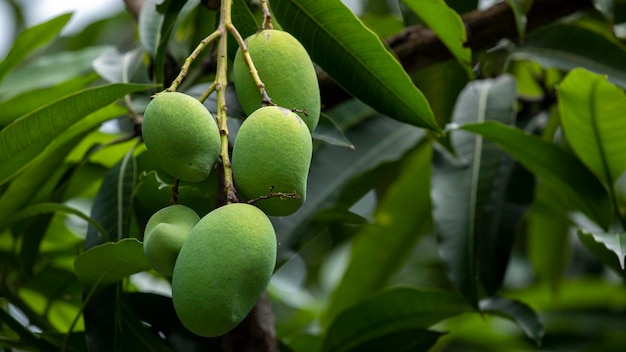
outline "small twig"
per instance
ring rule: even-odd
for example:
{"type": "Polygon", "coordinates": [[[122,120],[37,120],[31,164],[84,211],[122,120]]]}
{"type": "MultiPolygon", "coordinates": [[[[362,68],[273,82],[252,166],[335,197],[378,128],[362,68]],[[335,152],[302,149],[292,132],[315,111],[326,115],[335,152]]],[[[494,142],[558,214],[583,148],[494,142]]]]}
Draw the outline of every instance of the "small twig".
{"type": "Polygon", "coordinates": [[[275,105],[267,93],[265,86],[261,79],[255,66],[249,53],[249,51],[244,39],[233,25],[230,24],[226,26],[227,30],[231,33],[236,40],[240,48],[245,61],[249,68],[249,71],[255,83],[259,89],[260,94],[262,99],[262,106],[266,106],[275,105]]]}
{"type": "Polygon", "coordinates": [[[179,190],[179,179],[175,177],[174,182],[172,188],[170,203],[170,205],[174,205],[178,204],[179,190]]]}
{"type": "Polygon", "coordinates": [[[208,36],[202,40],[194,50],[187,58],[184,63],[178,75],[174,80],[170,86],[170,87],[165,90],[172,92],[175,91],[182,82],[182,81],[187,74],[189,69],[191,65],[197,58],[200,53],[204,50],[207,45],[218,38],[222,35],[222,31],[216,30],[208,36]]]}
{"type": "Polygon", "coordinates": [[[201,102],[204,102],[216,89],[217,85],[215,81],[203,92],[203,94],[197,99],[201,102]]]}
{"type": "Polygon", "coordinates": [[[290,110],[295,113],[301,113],[305,116],[308,117],[309,115],[306,109],[306,108],[301,109],[293,108],[290,110]]]}
{"type": "Polygon", "coordinates": [[[282,200],[295,199],[301,199],[301,198],[294,189],[293,193],[273,192],[274,186],[271,186],[269,191],[268,194],[252,199],[248,200],[247,202],[248,204],[252,204],[260,200],[278,197],[282,200]]]}
{"type": "Polygon", "coordinates": [[[266,0],[261,0],[261,4],[263,15],[263,21],[261,27],[261,29],[273,29],[273,26],[271,22],[271,13],[269,9],[268,1],[266,0]]]}

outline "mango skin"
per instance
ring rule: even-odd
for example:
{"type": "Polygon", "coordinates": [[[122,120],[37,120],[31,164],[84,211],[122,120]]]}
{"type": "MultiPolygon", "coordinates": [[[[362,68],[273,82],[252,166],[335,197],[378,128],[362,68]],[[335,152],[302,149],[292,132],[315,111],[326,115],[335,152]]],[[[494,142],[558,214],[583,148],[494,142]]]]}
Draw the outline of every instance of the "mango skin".
{"type": "Polygon", "coordinates": [[[174,267],[177,257],[184,242],[195,225],[199,222],[200,218],[194,210],[183,205],[171,205],[158,211],[151,216],[146,226],[144,233],[143,245],[144,253],[149,265],[158,272],[167,276],[171,276],[173,272],[174,267]]]}
{"type": "Polygon", "coordinates": [[[272,197],[254,202],[255,205],[269,215],[276,216],[289,216],[299,209],[306,199],[306,188],[308,175],[312,154],[312,141],[308,128],[296,114],[284,108],[270,106],[258,109],[243,122],[237,135],[233,146],[232,163],[233,177],[239,194],[247,199],[254,199],[268,194],[273,185],[272,193],[280,192],[289,194],[295,192],[300,199],[281,199],[281,197],[272,197]]]}
{"type": "MultiPolygon", "coordinates": [[[[298,114],[308,126],[310,132],[312,133],[317,125],[319,118],[321,106],[320,90],[314,66],[310,57],[302,45],[288,32],[268,28],[245,39],[249,53],[269,96],[276,105],[291,109],[305,110],[308,116],[300,112],[298,114]]],[[[245,113],[249,115],[261,106],[262,101],[259,90],[251,76],[249,68],[244,59],[241,48],[239,48],[233,62],[233,80],[237,97],[245,113]]]]}
{"type": "Polygon", "coordinates": [[[184,181],[199,182],[207,178],[210,171],[217,160],[220,150],[220,133],[216,122],[209,111],[199,101],[188,95],[176,92],[163,92],[157,94],[147,107],[144,113],[142,128],[142,133],[148,152],[152,154],[158,165],[173,176],[184,181]]]}
{"type": "Polygon", "coordinates": [[[238,325],[250,312],[267,286],[275,267],[277,246],[274,228],[265,214],[254,206],[243,203],[233,203],[216,209],[204,216],[194,228],[182,247],[174,269],[172,285],[172,297],[175,310],[183,325],[195,334],[206,337],[220,336],[228,332],[238,325]]]}

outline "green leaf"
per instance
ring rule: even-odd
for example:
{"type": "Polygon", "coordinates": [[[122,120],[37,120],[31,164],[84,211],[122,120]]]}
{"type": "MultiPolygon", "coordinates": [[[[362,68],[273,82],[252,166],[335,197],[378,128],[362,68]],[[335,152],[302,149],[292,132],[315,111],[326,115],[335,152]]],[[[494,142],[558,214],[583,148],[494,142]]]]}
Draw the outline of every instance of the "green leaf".
{"type": "Polygon", "coordinates": [[[510,6],[513,11],[519,36],[522,42],[525,36],[527,21],[527,14],[530,10],[532,6],[533,0],[506,0],[506,3],[510,6]]]}
{"type": "Polygon", "coordinates": [[[20,171],[30,164],[34,158],[42,152],[52,140],[72,125],[90,113],[99,109],[130,93],[147,89],[152,86],[148,85],[120,84],[111,84],[83,90],[14,121],[0,132],[0,163],[4,164],[0,172],[0,185],[5,183],[11,179],[20,171]]]}
{"type": "Polygon", "coordinates": [[[558,86],[558,101],[562,125],[569,144],[579,158],[596,176],[608,189],[612,189],[614,183],[626,169],[626,119],[620,118],[626,110],[626,96],[622,90],[607,82],[606,76],[601,76],[580,68],[572,70],[558,86]]]}
{"type": "Polygon", "coordinates": [[[79,210],[59,203],[41,203],[27,207],[14,215],[5,223],[0,223],[0,229],[14,222],[39,215],[52,213],[71,214],[77,216],[86,221],[98,229],[101,233],[107,233],[98,223],[79,210]]]}
{"type": "Polygon", "coordinates": [[[404,158],[405,165],[398,177],[389,187],[375,212],[374,222],[365,226],[355,237],[351,255],[348,266],[341,281],[330,298],[324,321],[329,322],[342,311],[372,293],[383,288],[388,281],[391,273],[398,269],[414,245],[429,228],[431,223],[430,184],[430,167],[432,152],[430,143],[424,143],[408,156],[404,158]]]}
{"type": "MultiPolygon", "coordinates": [[[[459,158],[454,162],[443,158],[436,160],[433,178],[433,202],[439,253],[446,265],[450,279],[473,306],[477,307],[479,298],[480,285],[479,274],[479,253],[484,261],[499,254],[489,241],[497,241],[497,227],[491,229],[488,220],[497,221],[497,217],[492,219],[487,218],[491,206],[502,206],[493,202],[495,182],[500,176],[504,153],[493,144],[470,133],[460,133],[454,132],[451,136],[451,142],[459,158]]],[[[506,75],[499,78],[472,82],[461,92],[453,113],[453,123],[462,124],[495,120],[507,124],[514,123],[515,112],[513,108],[516,98],[515,82],[511,76],[506,75]]]]}
{"type": "MultiPolygon", "coordinates": [[[[412,329],[425,329],[447,318],[469,311],[470,307],[458,295],[441,291],[422,291],[411,288],[390,288],[377,294],[341,313],[332,323],[327,330],[323,345],[322,351],[351,351],[354,347],[377,338],[412,329]]],[[[419,339],[419,334],[413,338],[419,339]]]]}
{"type": "Polygon", "coordinates": [[[0,130],[17,118],[53,102],[82,89],[99,78],[96,73],[90,74],[74,78],[49,88],[40,88],[14,96],[4,101],[0,102],[0,109],[3,113],[0,116],[0,130]]]}
{"type": "Polygon", "coordinates": [[[121,53],[114,49],[105,51],[93,61],[93,68],[102,78],[111,83],[129,83],[134,81],[132,79],[142,65],[142,55],[145,53],[138,47],[130,51],[121,53]]]}
{"type": "Polygon", "coordinates": [[[471,65],[471,49],[465,46],[467,39],[467,35],[465,30],[465,26],[459,14],[449,7],[444,0],[403,0],[404,3],[436,34],[457,60],[463,67],[470,78],[474,77],[471,65]]]}
{"type": "Polygon", "coordinates": [[[109,242],[95,246],[89,249],[77,256],[74,262],[76,273],[83,284],[88,287],[95,285],[102,287],[116,282],[132,274],[150,269],[143,252],[143,243],[136,239],[132,238],[126,238],[116,242],[109,242]]]}
{"type": "Polygon", "coordinates": [[[480,304],[481,310],[486,313],[501,316],[514,321],[526,335],[531,339],[539,346],[544,335],[544,331],[543,326],[535,312],[528,306],[521,302],[501,297],[488,298],[490,299],[481,300],[480,304]]]}
{"type": "Polygon", "coordinates": [[[523,59],[532,58],[545,67],[555,67],[567,71],[578,67],[582,67],[597,73],[608,75],[608,80],[626,89],[626,70],[624,66],[626,59],[626,46],[615,40],[595,31],[574,25],[556,24],[535,31],[527,37],[525,44],[517,49],[512,55],[512,59],[523,59]]]}
{"type": "Polygon", "coordinates": [[[76,78],[92,74],[94,72],[92,64],[95,59],[104,52],[112,48],[108,46],[97,46],[95,47],[89,47],[75,51],[64,51],[35,58],[24,65],[11,71],[0,85],[0,97],[4,100],[29,91],[45,88],[50,88],[76,78]]]}
{"type": "Polygon", "coordinates": [[[537,137],[527,134],[516,128],[510,127],[494,122],[486,122],[481,124],[463,125],[462,129],[479,134],[497,145],[508,153],[531,172],[541,179],[545,186],[560,196],[561,204],[564,208],[581,211],[600,226],[607,229],[612,219],[611,203],[606,191],[596,177],[574,156],[554,144],[544,141],[537,137]]]}
{"type": "Polygon", "coordinates": [[[381,113],[397,120],[436,131],[440,130],[426,99],[413,83],[401,65],[387,49],[377,35],[367,28],[342,2],[333,0],[273,0],[271,4],[274,15],[283,28],[295,36],[309,52],[314,62],[321,66],[335,81],[349,92],[381,113]]]}
{"type": "MultiPolygon", "coordinates": [[[[307,185],[307,200],[297,212],[290,216],[273,220],[279,243],[279,260],[283,260],[292,254],[310,234],[312,220],[319,211],[333,206],[342,188],[353,178],[383,163],[397,160],[418,143],[425,135],[421,129],[402,124],[375,113],[368,107],[357,101],[353,101],[329,111],[329,115],[343,127],[345,123],[351,123],[355,120],[368,119],[346,131],[346,136],[354,144],[355,149],[342,148],[326,144],[322,145],[314,152],[307,185]]],[[[370,179],[370,184],[374,184],[376,180],[370,179]]]]}
{"type": "Polygon", "coordinates": [[[579,228],[579,236],[591,236],[594,240],[594,241],[603,245],[610,251],[616,255],[620,266],[623,271],[625,268],[624,259],[626,255],[626,232],[616,233],[605,233],[589,232],[579,228]]]}
{"type": "Polygon", "coordinates": [[[533,206],[527,215],[528,256],[537,277],[541,280],[549,283],[553,294],[557,294],[559,292],[561,281],[569,256],[571,255],[569,247],[569,234],[570,222],[564,212],[549,206],[547,194],[540,185],[535,193],[535,201],[533,206]]]}
{"type": "Polygon", "coordinates": [[[354,149],[354,145],[348,140],[344,133],[335,121],[331,117],[324,113],[321,113],[319,122],[315,130],[311,136],[315,139],[320,140],[332,145],[350,148],[350,149],[354,149]]]}
{"type": "Polygon", "coordinates": [[[12,181],[8,187],[0,197],[0,223],[11,218],[13,214],[31,201],[34,195],[41,189],[43,184],[50,178],[50,171],[58,168],[70,152],[85,136],[90,131],[100,126],[102,122],[109,120],[127,111],[119,106],[110,105],[91,114],[75,124],[50,143],[43,153],[33,160],[29,167],[28,167],[12,181]]]}
{"type": "Polygon", "coordinates": [[[1,82],[11,69],[20,63],[34,50],[48,43],[58,35],[61,30],[70,19],[73,14],[67,13],[54,18],[50,20],[32,27],[22,32],[15,40],[12,48],[2,62],[0,62],[0,80],[1,82]]]}
{"type": "Polygon", "coordinates": [[[117,241],[128,236],[128,229],[130,222],[132,199],[137,180],[137,170],[136,161],[133,155],[132,148],[121,161],[108,171],[103,180],[93,205],[91,214],[91,218],[98,223],[100,223],[106,232],[102,233],[96,227],[89,225],[86,237],[85,245],[87,249],[107,241],[117,241]]]}

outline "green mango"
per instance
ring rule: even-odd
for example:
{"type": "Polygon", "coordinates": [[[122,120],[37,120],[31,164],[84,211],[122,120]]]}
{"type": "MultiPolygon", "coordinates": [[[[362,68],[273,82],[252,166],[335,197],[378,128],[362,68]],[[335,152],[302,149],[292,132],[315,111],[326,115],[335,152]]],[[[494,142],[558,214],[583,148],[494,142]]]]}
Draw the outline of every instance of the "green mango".
{"type": "Polygon", "coordinates": [[[172,297],[175,310],[179,318],[185,327],[197,335],[208,337],[220,336],[228,332],[238,325],[250,312],[267,286],[275,267],[277,247],[274,228],[265,214],[254,206],[243,203],[233,203],[216,209],[205,216],[197,223],[184,243],[176,262],[172,279],[172,297]]]}
{"type": "Polygon", "coordinates": [[[194,210],[183,205],[172,205],[158,211],[151,216],[146,226],[144,233],[143,245],[144,253],[149,265],[154,269],[164,275],[171,276],[173,272],[175,262],[182,246],[192,229],[198,222],[200,218],[194,210]]]}
{"type": "Polygon", "coordinates": [[[207,178],[210,171],[216,162],[220,152],[220,134],[216,121],[202,103],[190,96],[183,93],[173,92],[163,92],[157,94],[147,107],[144,113],[142,128],[142,134],[147,149],[158,165],[173,176],[184,181],[199,182],[207,178]]]}
{"type": "Polygon", "coordinates": [[[245,199],[259,199],[253,204],[269,215],[276,216],[287,216],[297,211],[306,199],[306,188],[308,175],[312,154],[312,142],[310,133],[306,125],[295,113],[280,107],[271,106],[258,109],[245,120],[241,126],[235,139],[232,156],[232,164],[233,176],[238,192],[245,199]],[[257,198],[267,196],[270,191],[274,193],[296,194],[299,198],[282,197],[276,196],[263,199],[257,198]]]}
{"type": "MultiPolygon", "coordinates": [[[[297,39],[287,32],[273,29],[266,29],[245,39],[250,55],[260,78],[263,82],[267,93],[272,100],[274,104],[290,109],[304,110],[298,114],[308,126],[310,132],[312,133],[317,125],[319,118],[321,106],[320,91],[314,66],[307,52],[297,39]]],[[[239,48],[233,62],[233,80],[237,97],[245,113],[249,115],[262,106],[262,99],[259,89],[251,76],[249,67],[245,61],[241,48],[239,48]]]]}

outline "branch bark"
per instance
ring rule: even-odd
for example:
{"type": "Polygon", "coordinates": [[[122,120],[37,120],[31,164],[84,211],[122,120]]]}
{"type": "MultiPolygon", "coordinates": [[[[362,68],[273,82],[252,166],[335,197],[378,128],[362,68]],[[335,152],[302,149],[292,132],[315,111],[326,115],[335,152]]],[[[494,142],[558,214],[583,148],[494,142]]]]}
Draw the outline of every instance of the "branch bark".
{"type": "MultiPolygon", "coordinates": [[[[452,54],[438,38],[433,31],[422,25],[416,25],[405,29],[401,32],[387,39],[386,43],[408,72],[453,58],[452,54]]],[[[502,2],[482,11],[473,11],[462,16],[468,38],[466,46],[474,50],[486,49],[493,46],[502,39],[506,38],[519,43],[519,39],[512,10],[506,3],[502,2]]],[[[532,8],[527,17],[527,32],[532,31],[578,11],[590,9],[594,6],[589,0],[535,0],[532,8]]],[[[350,95],[340,87],[323,71],[318,71],[318,79],[322,96],[323,109],[330,108],[349,99],[350,95]]]]}

